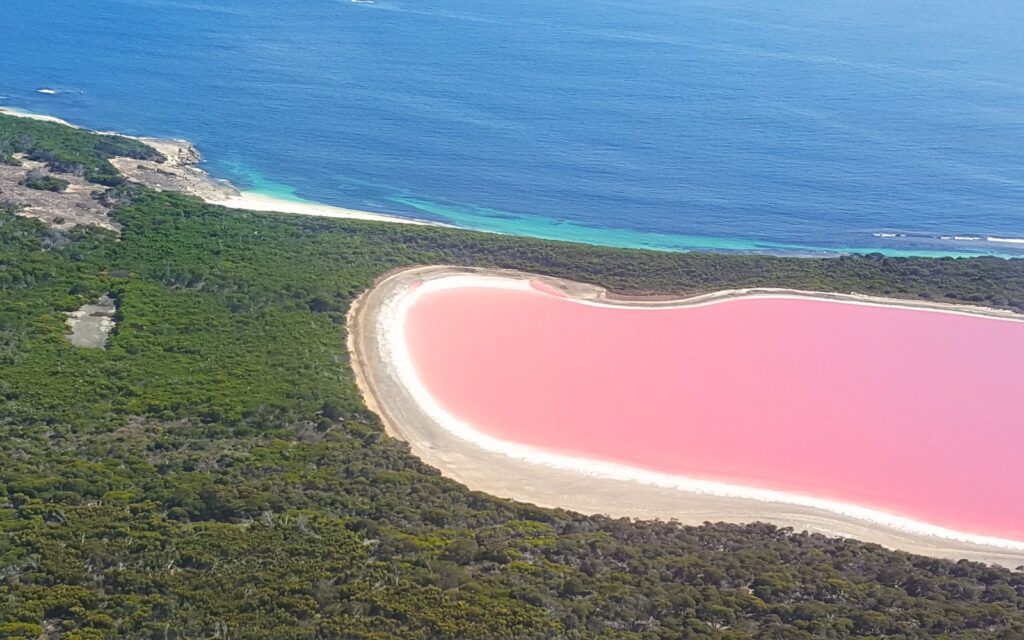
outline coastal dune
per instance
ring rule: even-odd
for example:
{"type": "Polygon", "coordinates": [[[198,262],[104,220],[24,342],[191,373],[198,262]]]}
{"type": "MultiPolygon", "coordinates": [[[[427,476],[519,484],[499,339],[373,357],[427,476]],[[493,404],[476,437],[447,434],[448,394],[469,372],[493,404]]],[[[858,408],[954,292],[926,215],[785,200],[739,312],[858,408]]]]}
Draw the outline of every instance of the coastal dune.
{"type": "Polygon", "coordinates": [[[907,551],[947,558],[965,558],[1014,567],[1024,564],[1024,541],[993,535],[970,533],[855,502],[757,485],[710,479],[567,452],[506,439],[452,416],[426,389],[414,368],[407,343],[405,318],[414,300],[428,292],[470,285],[535,291],[593,306],[648,308],[706,307],[728,300],[748,300],[760,297],[841,302],[865,306],[930,310],[956,316],[979,316],[1019,323],[1020,315],[977,307],[891,300],[860,296],[773,290],[729,291],[686,300],[613,300],[599,287],[525,274],[440,267],[426,267],[402,271],[386,277],[357,301],[349,315],[349,346],[360,387],[369,406],[380,414],[390,434],[408,442],[414,453],[447,476],[476,489],[502,497],[583,512],[644,518],[674,519],[687,525],[711,521],[746,522],[761,521],[829,535],[856,538],[907,551]]]}

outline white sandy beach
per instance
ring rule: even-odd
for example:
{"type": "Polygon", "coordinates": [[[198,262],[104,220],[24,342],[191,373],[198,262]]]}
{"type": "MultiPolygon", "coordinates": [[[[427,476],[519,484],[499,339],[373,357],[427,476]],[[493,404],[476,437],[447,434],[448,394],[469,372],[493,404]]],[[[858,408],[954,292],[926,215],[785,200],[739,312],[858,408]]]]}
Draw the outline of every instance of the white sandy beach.
{"type": "Polygon", "coordinates": [[[36,120],[56,123],[75,128],[81,128],[63,119],[42,114],[38,114],[25,111],[11,107],[0,106],[0,114],[21,117],[36,120]]]}
{"type": "Polygon", "coordinates": [[[288,213],[292,214],[354,219],[407,224],[429,224],[427,222],[385,214],[364,211],[311,202],[306,202],[277,198],[254,192],[242,191],[237,194],[225,199],[207,199],[209,203],[230,208],[264,212],[288,213]]]}
{"type": "Polygon", "coordinates": [[[912,552],[951,558],[965,558],[1015,567],[1024,563],[1024,542],[956,531],[865,507],[815,497],[654,472],[611,463],[560,455],[490,437],[448,414],[427,392],[418,378],[405,347],[404,314],[417,297],[439,288],[473,286],[529,289],[531,280],[545,283],[584,304],[657,308],[713,304],[738,297],[800,297],[854,304],[897,306],[927,312],[975,315],[1015,322],[1024,321],[1021,315],[986,308],[849,295],[780,290],[733,290],[682,300],[614,300],[598,287],[524,274],[438,267],[410,269],[391,275],[361,297],[350,312],[349,346],[360,386],[368,405],[381,415],[391,435],[407,441],[415,454],[450,477],[482,492],[541,505],[616,516],[674,519],[686,524],[699,524],[705,521],[766,522],[832,535],[852,537],[912,552]]]}

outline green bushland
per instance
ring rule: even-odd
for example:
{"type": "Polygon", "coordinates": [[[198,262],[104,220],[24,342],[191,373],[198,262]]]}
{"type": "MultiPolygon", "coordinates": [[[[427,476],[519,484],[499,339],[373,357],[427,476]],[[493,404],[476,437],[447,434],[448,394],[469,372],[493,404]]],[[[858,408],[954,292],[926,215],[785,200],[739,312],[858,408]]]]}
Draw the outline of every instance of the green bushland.
{"type": "Polygon", "coordinates": [[[345,348],[345,314],[354,298],[390,269],[420,263],[516,268],[602,284],[622,293],[691,293],[738,286],[779,286],[980,302],[1019,309],[1024,298],[1024,260],[855,257],[830,260],[623,251],[434,228],[229,211],[185,196],[128,186],[118,194],[121,237],[91,227],[62,232],[0,210],[0,522],[0,637],[133,638],[778,638],[1024,638],[1024,574],[964,561],[949,562],[762,524],[693,526],[584,516],[496,499],[449,481],[411,455],[405,443],[387,437],[357,393],[345,348]],[[76,349],[64,337],[64,314],[109,291],[117,298],[117,325],[106,350],[76,349]]]}
{"type": "Polygon", "coordinates": [[[22,185],[32,189],[44,191],[58,192],[62,192],[66,190],[70,183],[66,180],[59,178],[55,176],[42,174],[38,175],[31,171],[28,176],[20,182],[22,185]]]}
{"type": "Polygon", "coordinates": [[[20,164],[14,154],[24,154],[28,159],[45,163],[50,170],[57,173],[70,173],[82,175],[91,182],[108,186],[118,186],[125,180],[110,162],[110,158],[119,156],[145,160],[164,160],[163,155],[140,141],[116,135],[100,134],[55,123],[28,119],[22,117],[0,114],[0,164],[20,164]]]}

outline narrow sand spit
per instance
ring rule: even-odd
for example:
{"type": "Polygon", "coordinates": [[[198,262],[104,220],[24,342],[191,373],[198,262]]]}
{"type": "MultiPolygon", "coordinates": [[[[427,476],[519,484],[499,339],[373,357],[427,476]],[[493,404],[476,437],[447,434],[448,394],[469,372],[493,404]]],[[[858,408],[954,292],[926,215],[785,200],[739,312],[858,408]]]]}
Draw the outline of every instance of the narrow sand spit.
{"type": "Polygon", "coordinates": [[[712,521],[744,522],[761,521],[829,535],[855,538],[914,553],[958,559],[963,558],[1014,567],[1024,564],[1024,542],[962,533],[859,506],[781,492],[699,480],[544,452],[531,447],[498,441],[443,413],[409,372],[410,365],[399,320],[422,283],[445,286],[436,280],[456,276],[504,281],[497,286],[542,286],[589,304],[655,307],[710,304],[727,298],[758,296],[812,298],[859,304],[897,306],[1021,321],[1024,317],[1008,312],[972,306],[895,300],[867,296],[764,289],[725,291],[684,300],[615,300],[602,289],[590,285],[513,272],[442,267],[423,267],[392,273],[358,299],[350,312],[348,341],[357,380],[368,406],[381,416],[390,434],[408,442],[413,452],[447,476],[475,489],[502,497],[583,512],[643,518],[675,519],[687,525],[712,521]]]}

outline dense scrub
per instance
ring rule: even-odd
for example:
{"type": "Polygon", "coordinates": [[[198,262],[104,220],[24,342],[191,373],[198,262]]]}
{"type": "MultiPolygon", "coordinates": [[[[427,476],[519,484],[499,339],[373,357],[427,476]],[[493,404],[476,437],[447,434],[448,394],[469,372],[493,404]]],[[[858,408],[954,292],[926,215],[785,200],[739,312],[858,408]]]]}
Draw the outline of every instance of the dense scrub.
{"type": "Polygon", "coordinates": [[[58,232],[0,209],[0,515],[0,637],[159,638],[1001,638],[1024,638],[1024,574],[967,562],[951,563],[763,525],[694,527],[589,517],[494,499],[446,480],[411,456],[404,444],[387,437],[357,394],[344,346],[344,315],[355,296],[390,269],[410,264],[447,263],[518,268],[600,283],[622,292],[694,292],[729,286],[768,285],[980,301],[1019,307],[1024,299],[1024,261],[855,258],[817,260],[618,251],[433,228],[253,214],[220,209],[180,195],[121,188],[118,193],[121,239],[95,228],[58,232]],[[109,291],[118,299],[118,326],[106,350],[77,349],[64,340],[64,313],[109,291]]]}
{"type": "Polygon", "coordinates": [[[43,191],[62,192],[66,190],[70,183],[66,180],[45,173],[40,171],[30,171],[24,180],[20,184],[29,188],[43,191]]]}

